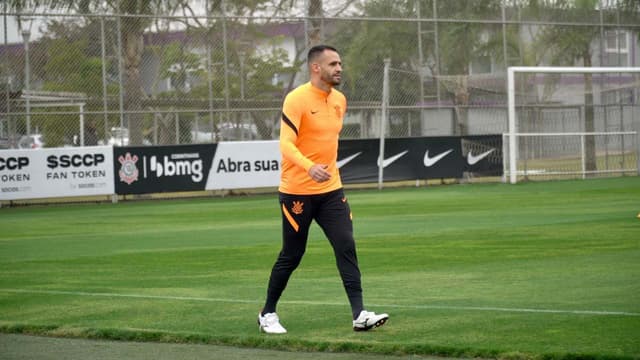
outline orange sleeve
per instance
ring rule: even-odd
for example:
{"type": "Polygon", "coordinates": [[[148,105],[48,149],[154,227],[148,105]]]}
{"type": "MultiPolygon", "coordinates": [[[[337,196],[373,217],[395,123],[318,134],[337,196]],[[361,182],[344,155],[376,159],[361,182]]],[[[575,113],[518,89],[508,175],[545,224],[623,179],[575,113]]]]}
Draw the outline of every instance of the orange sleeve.
{"type": "Polygon", "coordinates": [[[280,134],[280,150],[283,156],[288,160],[292,162],[296,165],[302,168],[307,172],[315,163],[301,153],[296,144],[298,137],[298,130],[302,121],[303,111],[300,103],[290,96],[287,96],[284,102],[281,121],[280,134]]]}

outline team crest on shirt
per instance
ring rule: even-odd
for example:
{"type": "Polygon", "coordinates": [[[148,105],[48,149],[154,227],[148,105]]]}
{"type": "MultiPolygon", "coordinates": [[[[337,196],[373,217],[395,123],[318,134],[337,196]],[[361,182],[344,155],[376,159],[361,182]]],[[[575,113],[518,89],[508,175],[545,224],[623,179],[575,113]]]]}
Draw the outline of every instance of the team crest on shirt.
{"type": "Polygon", "coordinates": [[[303,207],[304,203],[299,201],[293,201],[292,211],[294,214],[299,215],[303,213],[303,207]]]}

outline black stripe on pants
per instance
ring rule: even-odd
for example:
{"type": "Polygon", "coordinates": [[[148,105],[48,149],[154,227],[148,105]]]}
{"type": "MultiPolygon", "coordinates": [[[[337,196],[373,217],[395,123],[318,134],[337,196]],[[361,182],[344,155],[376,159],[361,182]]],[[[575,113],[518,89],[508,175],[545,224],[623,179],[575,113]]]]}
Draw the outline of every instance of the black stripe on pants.
{"type": "Polygon", "coordinates": [[[354,320],[363,309],[363,304],[360,271],[358,265],[350,208],[342,188],[328,193],[315,195],[293,195],[281,193],[279,195],[282,218],[282,232],[283,244],[277,260],[272,269],[263,313],[275,312],[277,303],[285,288],[291,275],[299,264],[305,252],[310,225],[314,219],[324,232],[333,248],[337,266],[352,309],[354,320]]]}

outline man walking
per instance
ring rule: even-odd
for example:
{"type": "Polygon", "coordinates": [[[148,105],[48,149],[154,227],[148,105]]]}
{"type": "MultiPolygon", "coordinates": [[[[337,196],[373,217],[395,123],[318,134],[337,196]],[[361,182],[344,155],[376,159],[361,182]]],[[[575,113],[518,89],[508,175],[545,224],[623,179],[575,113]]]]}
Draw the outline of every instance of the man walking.
{"type": "Polygon", "coordinates": [[[287,333],[280,323],[276,310],[277,303],[292,273],[298,266],[306,249],[309,227],[314,219],[324,232],[333,248],[338,269],[352,309],[353,327],[354,331],[364,331],[383,325],[390,317],[386,314],[377,314],[364,310],[361,283],[349,205],[343,191],[337,163],[338,139],[347,105],[345,96],[333,87],[341,83],[342,64],[337,49],[321,44],[310,49],[307,57],[310,81],[291,91],[284,100],[280,133],[280,148],[282,155],[282,164],[279,197],[282,216],[283,245],[270,276],[266,302],[258,317],[259,329],[267,333],[287,333]]]}

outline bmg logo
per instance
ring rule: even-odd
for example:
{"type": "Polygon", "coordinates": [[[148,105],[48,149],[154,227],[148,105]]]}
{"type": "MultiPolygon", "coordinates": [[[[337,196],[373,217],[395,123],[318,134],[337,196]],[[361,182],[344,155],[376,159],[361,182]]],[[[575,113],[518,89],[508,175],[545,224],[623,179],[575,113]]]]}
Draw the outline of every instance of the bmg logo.
{"type": "Polygon", "coordinates": [[[157,177],[170,176],[177,176],[190,175],[193,182],[200,182],[203,178],[203,163],[201,159],[192,159],[191,153],[186,156],[181,155],[183,154],[173,154],[171,159],[167,156],[163,156],[162,161],[158,160],[156,156],[152,156],[150,159],[150,170],[155,173],[157,177]],[[179,160],[173,158],[174,157],[183,158],[179,160]]]}

